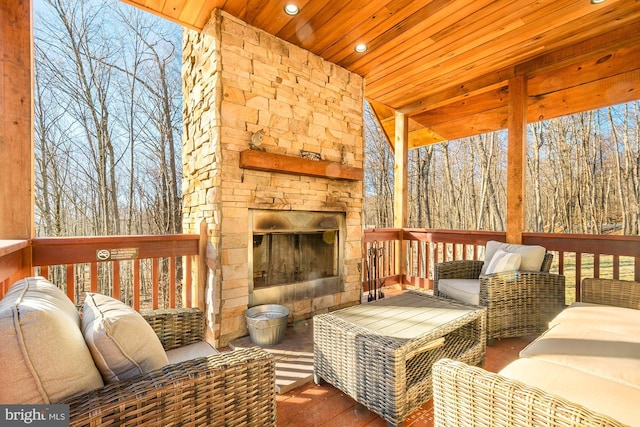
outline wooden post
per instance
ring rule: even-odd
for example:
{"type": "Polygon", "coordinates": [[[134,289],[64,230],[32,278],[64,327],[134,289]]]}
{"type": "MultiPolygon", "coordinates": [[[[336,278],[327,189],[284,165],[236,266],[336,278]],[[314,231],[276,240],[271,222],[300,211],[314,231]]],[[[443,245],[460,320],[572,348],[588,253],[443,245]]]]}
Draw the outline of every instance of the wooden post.
{"type": "Polygon", "coordinates": [[[0,239],[29,239],[33,237],[34,212],[33,183],[33,51],[32,24],[32,0],[0,1],[0,78],[0,169],[2,176],[0,180],[0,239]]]}
{"type": "Polygon", "coordinates": [[[524,230],[525,206],[526,160],[526,130],[527,122],[526,118],[527,106],[527,82],[525,76],[519,76],[509,80],[509,94],[508,99],[509,103],[508,124],[508,162],[507,185],[507,209],[506,242],[511,243],[522,243],[522,234],[524,230]]]}
{"type": "Polygon", "coordinates": [[[197,277],[197,282],[194,291],[193,301],[195,302],[195,306],[206,312],[205,296],[207,276],[207,256],[208,234],[208,229],[206,221],[202,220],[200,224],[199,252],[198,256],[197,277]]]}
{"type": "MultiPolygon", "coordinates": [[[[394,176],[394,228],[404,228],[407,224],[407,174],[408,152],[408,116],[400,112],[395,112],[395,138],[394,145],[395,153],[394,176]]],[[[395,269],[400,278],[404,282],[406,258],[406,249],[400,232],[400,240],[396,245],[396,264],[395,269]]]]}

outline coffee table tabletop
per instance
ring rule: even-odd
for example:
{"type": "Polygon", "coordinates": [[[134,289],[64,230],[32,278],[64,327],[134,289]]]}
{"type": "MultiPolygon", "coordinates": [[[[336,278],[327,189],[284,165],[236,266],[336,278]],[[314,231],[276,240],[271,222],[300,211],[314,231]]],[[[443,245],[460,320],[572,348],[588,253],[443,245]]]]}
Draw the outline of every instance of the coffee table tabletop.
{"type": "Polygon", "coordinates": [[[466,316],[474,316],[478,308],[455,303],[455,302],[412,292],[407,292],[397,296],[390,297],[332,312],[331,315],[349,322],[361,327],[388,337],[403,339],[415,339],[429,334],[453,322],[457,322],[466,316]]]}

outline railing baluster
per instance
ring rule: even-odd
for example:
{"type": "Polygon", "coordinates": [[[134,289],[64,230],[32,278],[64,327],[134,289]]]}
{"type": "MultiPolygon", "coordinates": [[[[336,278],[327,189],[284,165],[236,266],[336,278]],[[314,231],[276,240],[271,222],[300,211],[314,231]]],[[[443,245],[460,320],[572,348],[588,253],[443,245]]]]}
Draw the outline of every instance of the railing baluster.
{"type": "Polygon", "coordinates": [[[67,287],[66,291],[67,295],[72,302],[76,303],[75,292],[74,268],[74,264],[66,264],[66,287],[67,287]]]}
{"type": "Polygon", "coordinates": [[[112,263],[113,279],[113,289],[112,294],[113,298],[120,300],[120,262],[118,261],[113,261],[112,263]]]}
{"type": "Polygon", "coordinates": [[[593,260],[594,270],[594,277],[600,277],[600,254],[594,254],[593,256],[594,262],[593,260]]]}
{"type": "Polygon", "coordinates": [[[93,294],[98,292],[98,265],[95,261],[90,263],[90,290],[93,294]]]}
{"type": "Polygon", "coordinates": [[[153,258],[152,261],[152,309],[155,310],[159,308],[159,262],[158,258],[153,258]]]}
{"type": "Polygon", "coordinates": [[[581,298],[581,280],[582,260],[581,253],[576,251],[575,256],[575,300],[580,302],[581,298]]]}
{"type": "Polygon", "coordinates": [[[427,286],[430,290],[431,289],[433,288],[432,281],[432,275],[429,273],[434,270],[432,269],[431,254],[431,246],[429,242],[425,242],[425,249],[426,255],[425,253],[426,267],[425,276],[428,280],[427,281],[427,286]]]}
{"type": "Polygon", "coordinates": [[[615,279],[619,279],[620,269],[620,262],[619,255],[614,255],[613,258],[613,278],[615,279]]]}
{"type": "Polygon", "coordinates": [[[176,257],[170,257],[169,260],[169,308],[175,308],[176,306],[176,257]]]}
{"type": "Polygon", "coordinates": [[[133,308],[138,311],[140,310],[141,283],[140,282],[140,259],[134,259],[133,262],[133,308]]]}
{"type": "Polygon", "coordinates": [[[183,305],[187,307],[192,307],[192,264],[193,260],[191,256],[187,256],[186,259],[186,269],[185,267],[186,272],[185,276],[186,279],[184,285],[184,290],[183,290],[185,297],[186,301],[183,301],[183,305]]]}

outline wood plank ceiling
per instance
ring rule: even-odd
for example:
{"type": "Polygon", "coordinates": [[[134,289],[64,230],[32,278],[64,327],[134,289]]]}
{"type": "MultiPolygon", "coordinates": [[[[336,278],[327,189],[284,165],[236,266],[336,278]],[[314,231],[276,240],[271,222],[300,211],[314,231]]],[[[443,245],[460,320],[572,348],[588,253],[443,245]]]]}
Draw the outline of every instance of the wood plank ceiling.
{"type": "Polygon", "coordinates": [[[301,8],[298,16],[288,16],[283,11],[285,0],[121,0],[197,30],[201,30],[214,8],[219,8],[255,26],[365,77],[367,98],[393,141],[394,111],[409,115],[410,147],[502,129],[507,125],[507,79],[524,74],[528,79],[528,121],[532,122],[640,99],[640,0],[608,0],[598,5],[588,0],[290,0],[301,8]],[[354,46],[364,42],[369,48],[365,53],[355,53],[354,46]]]}

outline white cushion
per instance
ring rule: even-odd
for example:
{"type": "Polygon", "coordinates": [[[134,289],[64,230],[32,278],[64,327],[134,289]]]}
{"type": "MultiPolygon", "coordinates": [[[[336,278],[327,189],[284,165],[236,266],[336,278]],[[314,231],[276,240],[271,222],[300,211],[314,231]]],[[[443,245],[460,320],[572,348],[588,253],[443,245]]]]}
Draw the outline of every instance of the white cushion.
{"type": "Polygon", "coordinates": [[[15,283],[0,302],[0,404],[47,404],[61,402],[72,396],[92,390],[103,386],[103,382],[83,338],[80,328],[80,316],[75,306],[62,291],[42,277],[29,277],[15,283]]]}
{"type": "Polygon", "coordinates": [[[141,315],[127,305],[116,299],[100,294],[88,293],[85,300],[82,321],[82,328],[86,342],[101,373],[106,383],[120,381],[142,373],[146,373],[162,367],[169,363],[161,343],[154,331],[141,315]]]}
{"type": "Polygon", "coordinates": [[[468,304],[475,305],[479,305],[479,297],[480,283],[479,279],[440,279],[438,282],[438,291],[450,298],[468,304]]]}
{"type": "Polygon", "coordinates": [[[510,244],[494,241],[488,241],[485,248],[485,257],[483,266],[481,271],[481,275],[485,275],[489,264],[497,250],[501,249],[506,252],[521,254],[521,259],[520,270],[525,271],[533,271],[540,272],[546,251],[545,247],[539,246],[524,245],[514,244],[510,244]]]}
{"type": "Polygon", "coordinates": [[[167,351],[166,353],[169,363],[172,364],[178,363],[200,357],[205,357],[220,353],[212,345],[204,341],[199,342],[176,348],[167,351]]]}
{"type": "Polygon", "coordinates": [[[491,274],[518,270],[521,264],[521,253],[511,253],[500,249],[495,252],[485,272],[487,275],[491,274]]]}
{"type": "Polygon", "coordinates": [[[580,302],[575,302],[558,314],[550,323],[550,327],[561,324],[566,325],[576,325],[583,328],[588,327],[595,328],[615,334],[621,334],[640,337],[640,310],[580,302]]]}
{"type": "Polygon", "coordinates": [[[602,377],[598,375],[539,359],[529,358],[525,358],[516,360],[500,371],[500,375],[523,382],[528,385],[536,387],[581,405],[593,411],[607,415],[625,424],[638,426],[638,402],[640,402],[640,388],[602,377]]]}

